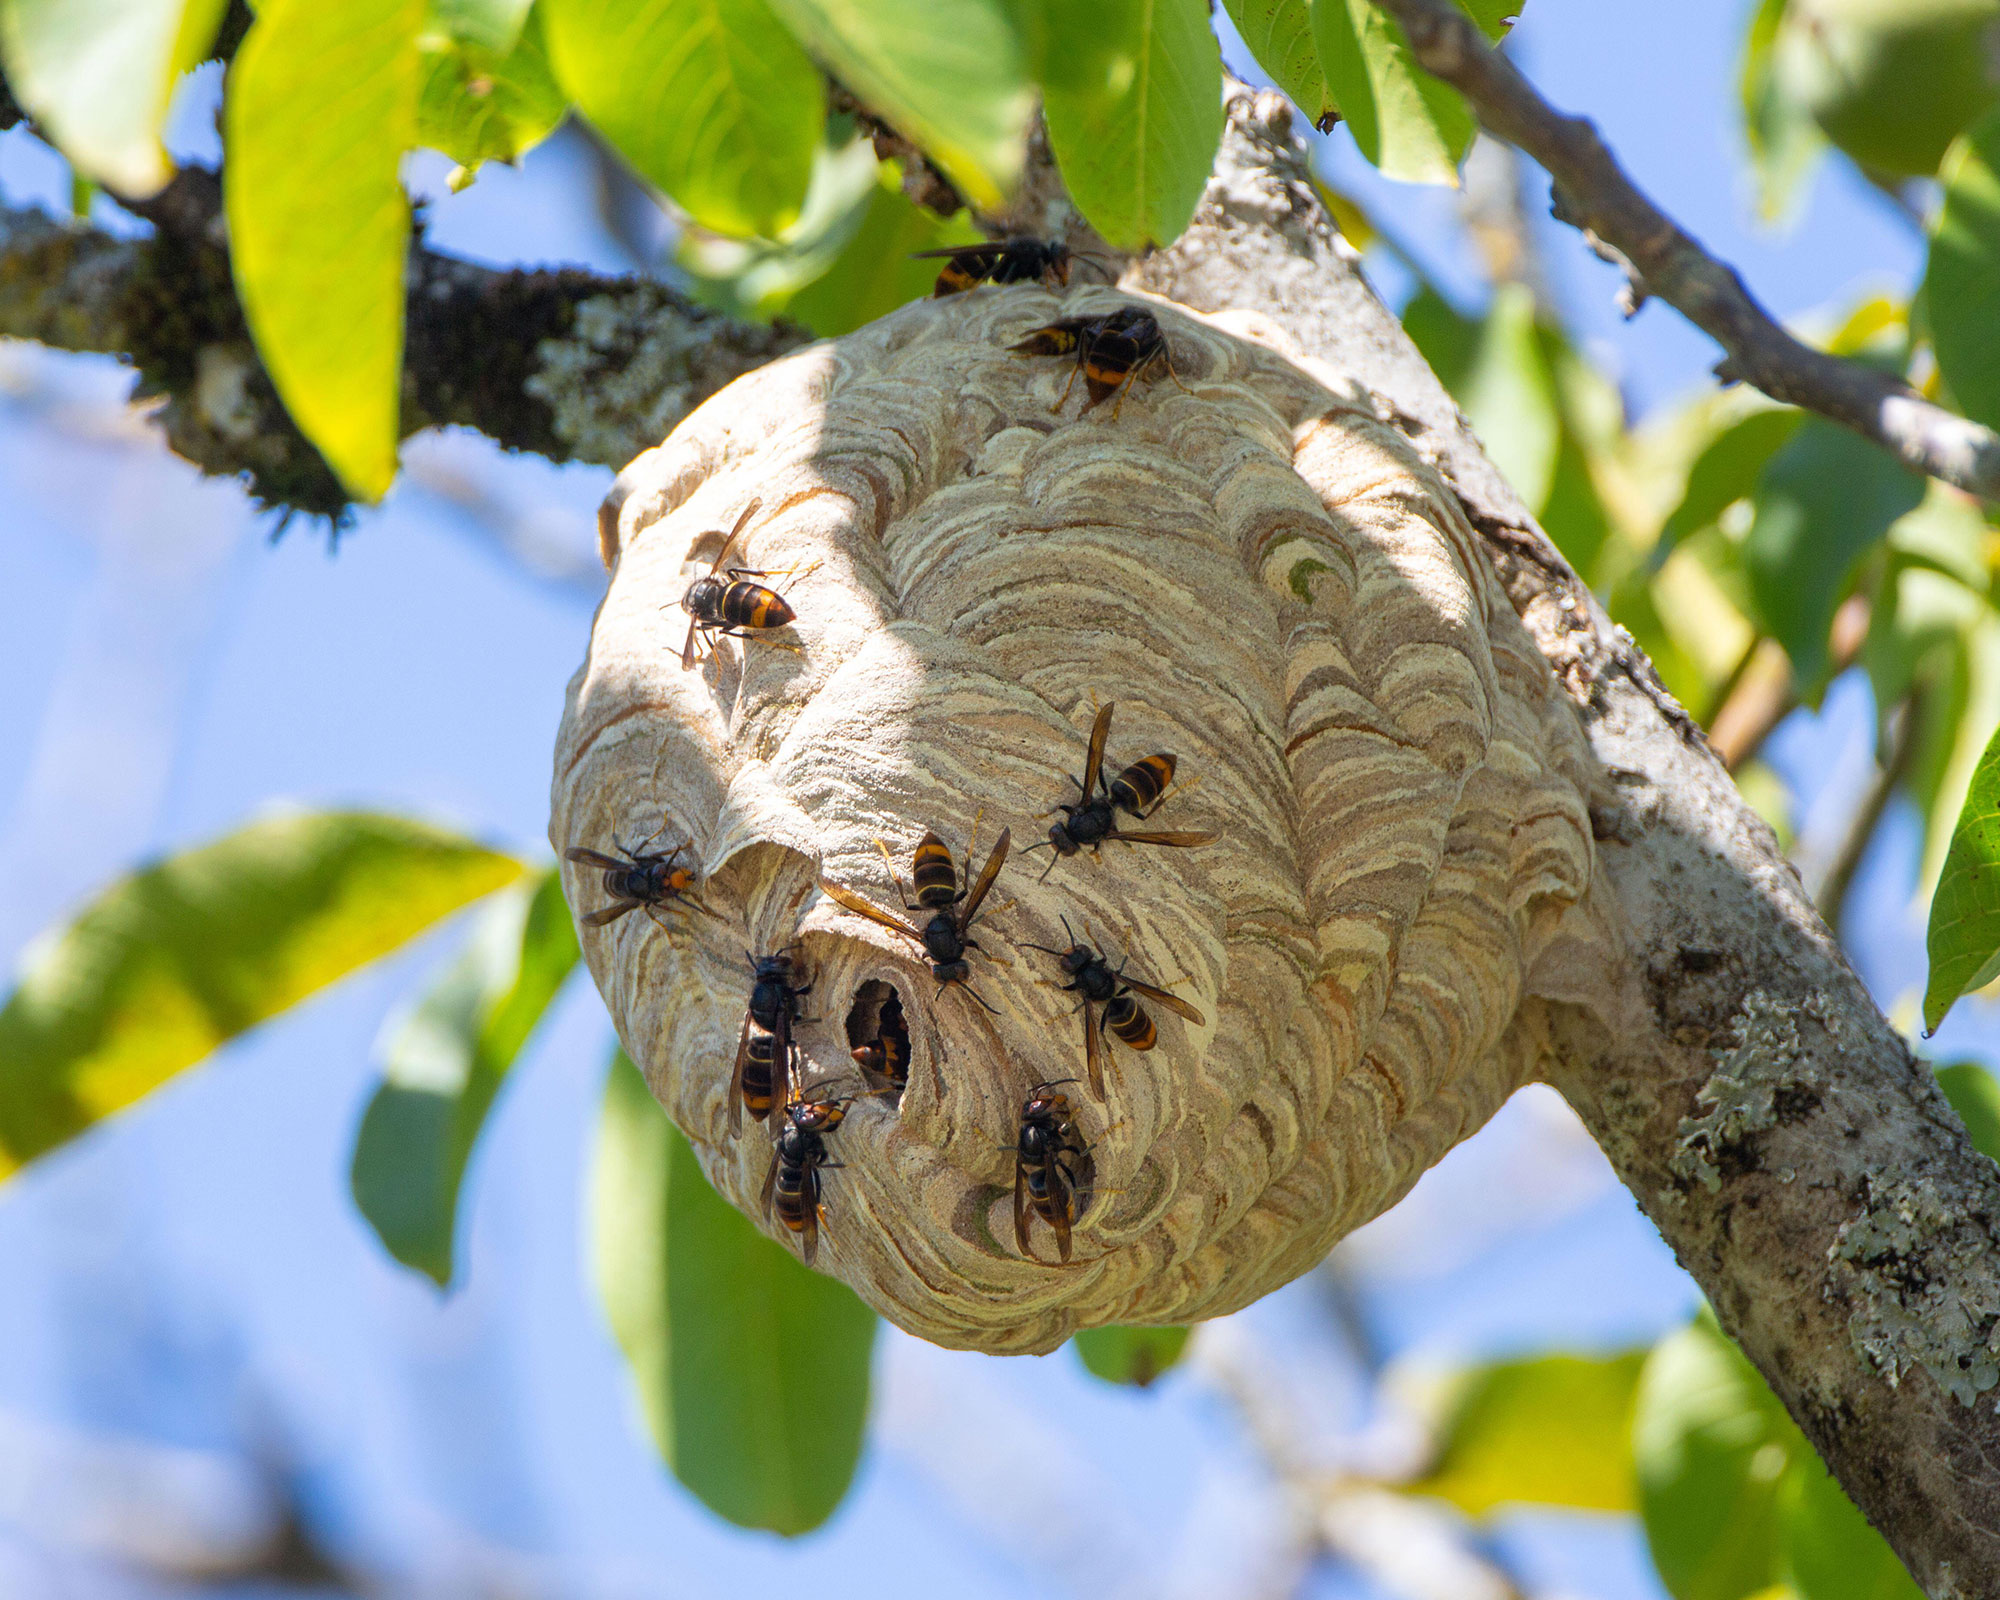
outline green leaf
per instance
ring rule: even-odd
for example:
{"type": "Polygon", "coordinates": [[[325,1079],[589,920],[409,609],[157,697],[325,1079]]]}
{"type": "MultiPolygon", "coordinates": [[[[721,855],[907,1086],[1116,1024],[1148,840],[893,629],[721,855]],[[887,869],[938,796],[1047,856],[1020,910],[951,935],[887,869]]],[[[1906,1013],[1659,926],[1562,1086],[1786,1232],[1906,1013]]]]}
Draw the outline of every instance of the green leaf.
{"type": "Polygon", "coordinates": [[[567,99],[553,77],[538,13],[518,35],[508,52],[497,54],[482,45],[441,36],[426,41],[424,77],[419,101],[418,136],[420,143],[448,154],[470,173],[486,160],[514,161],[553,131],[567,110],[567,99]]]}
{"type": "Polygon", "coordinates": [[[1775,220],[1787,211],[1826,144],[1805,105],[1798,88],[1799,29],[1786,27],[1788,0],[1760,0],[1747,30],[1738,83],[1746,135],[1758,188],[1759,208],[1766,220],[1775,220]]]}
{"type": "Polygon", "coordinates": [[[1481,322],[1458,311],[1436,289],[1426,286],[1406,303],[1401,319],[1406,330],[1444,386],[1457,397],[1476,358],[1481,338],[1481,322]]]}
{"type": "Polygon", "coordinates": [[[1779,1505],[1781,1564],[1799,1600],[1924,1600],[1923,1594],[1881,1535],[1875,1531],[1809,1448],[1801,1450],[1786,1473],[1779,1505]]]}
{"type": "Polygon", "coordinates": [[[1934,1032],[1953,1003],[1963,994],[2000,977],[2000,734],[1996,734],[1980,759],[1946,853],[1942,874],[1932,901],[1926,939],[1930,970],[1924,1001],[1925,1030],[1934,1032]]]}
{"type": "Polygon", "coordinates": [[[1706,445],[1690,467],[1682,497],[1665,522],[1651,558],[1656,569],[1684,539],[1715,523],[1731,505],[1752,495],[1771,458],[1793,437],[1804,414],[1792,408],[1758,410],[1726,427],[1706,445]]]}
{"type": "Polygon", "coordinates": [[[1549,1356],[1495,1364],[1466,1375],[1442,1432],[1442,1450],[1432,1471],[1409,1486],[1412,1492],[1440,1496],[1476,1517],[1504,1504],[1531,1503],[1620,1512],[1636,1509],[1630,1449],[1634,1399],[1647,1352],[1640,1350],[1604,1357],[1549,1356]]]}
{"type": "Polygon", "coordinates": [[[1085,1368],[1100,1379],[1116,1384],[1147,1387],[1180,1360],[1191,1331],[1185,1326],[1148,1327],[1114,1325],[1081,1330],[1071,1340],[1085,1368]]]}
{"type": "Polygon", "coordinates": [[[1865,170],[1889,180],[1933,175],[1953,138],[1995,103],[1995,87],[1990,74],[1990,30],[2000,18],[2000,0],[1793,0],[1787,30],[1797,38],[1796,93],[1826,135],[1865,170]]]}
{"type": "Polygon", "coordinates": [[[1976,1062],[1963,1062],[1937,1069],[1936,1075],[1941,1089],[1966,1126],[1973,1145],[1991,1159],[2000,1162],[2000,1082],[1991,1071],[1976,1062]]]}
{"type": "Polygon", "coordinates": [[[1316,126],[1327,128],[1339,108],[1323,72],[1312,33],[1309,0],[1224,0],[1225,7],[1244,43],[1278,88],[1296,103],[1316,126]]]}
{"type": "Polygon", "coordinates": [[[495,58],[504,57],[512,51],[523,32],[533,0],[429,0],[430,24],[454,42],[474,47],[495,58]]]}
{"type": "Polygon", "coordinates": [[[1897,519],[1923,499],[1924,480],[1877,447],[1836,424],[1815,417],[1806,419],[1771,459],[1759,481],[1754,519],[1742,551],[1753,599],[1764,627],[1786,649],[1803,692],[1814,691],[1826,666],[1829,625],[1855,565],[1897,519]]]}
{"type": "Polygon", "coordinates": [[[1108,241],[1127,250],[1169,244],[1182,233],[1201,196],[1220,140],[1223,123],[1220,51],[1202,0],[1103,0],[1089,8],[1060,7],[1051,12],[1050,56],[1071,62],[1074,70],[1046,86],[1044,102],[1050,143],[1072,197],[1082,212],[1108,241]]]}
{"type": "Polygon", "coordinates": [[[1546,499],[1554,473],[1562,432],[1552,378],[1536,335],[1534,294],[1523,284],[1505,282],[1496,288],[1469,366],[1453,391],[1492,459],[1532,511],[1539,512],[1546,499]]]}
{"type": "Polygon", "coordinates": [[[661,188],[703,226],[728,234],[774,236],[797,217],[806,193],[825,117],[824,87],[819,73],[762,0],[543,0],[541,15],[556,79],[580,109],[641,175],[661,188]]]}
{"type": "Polygon", "coordinates": [[[728,314],[767,321],[781,311],[791,296],[828,270],[867,217],[882,168],[867,137],[854,135],[849,117],[830,117],[825,141],[816,153],[813,176],[800,217],[775,240],[735,239],[694,228],[685,231],[677,248],[677,261],[690,274],[697,299],[728,314]]]}
{"type": "Polygon", "coordinates": [[[1630,566],[1636,556],[1636,540],[1621,527],[1606,500],[1602,484],[1626,449],[1626,426],[1623,402],[1615,386],[1572,347],[1560,330],[1537,325],[1536,338],[1551,379],[1562,436],[1549,486],[1536,513],[1547,533],[1586,582],[1602,589],[1614,578],[1613,557],[1630,566]]]}
{"type": "Polygon", "coordinates": [[[636,1067],[619,1051],[607,1082],[595,1172],[592,1220],[597,1283],[610,1323],[634,1373],[641,1408],[656,1445],[680,1481],[714,1511],[735,1524],[795,1535],[817,1527],[836,1509],[852,1478],[861,1448],[876,1318],[844,1285],[806,1269],[790,1250],[766,1238],[711,1188],[687,1142],[660,1111],[636,1067]]]}
{"type": "Polygon", "coordinates": [[[446,1287],[453,1277],[458,1199],[467,1164],[493,1102],[522,1048],[580,956],[577,939],[556,871],[549,870],[496,896],[478,921],[461,955],[410,1014],[400,1020],[387,1046],[383,1080],[364,1114],[353,1153],[351,1182],[357,1204],[393,1257],[446,1287]]]}
{"type": "Polygon", "coordinates": [[[396,947],[468,902],[518,878],[522,863],[467,839],[401,818],[361,813],[302,813],[261,819],[214,843],[173,856],[114,884],[65,928],[36,943],[0,1016],[0,1176],[127,1105],[238,1035],[396,947]]]}
{"type": "Polygon", "coordinates": [[[0,0],[0,57],[4,58],[8,85],[20,105],[37,118],[75,168],[124,195],[143,198],[157,192],[171,176],[172,167],[160,143],[160,131],[177,78],[203,58],[216,32],[226,0],[0,0]]]}
{"type": "Polygon", "coordinates": [[[1376,0],[1311,0],[1312,26],[1324,75],[1361,153],[1387,177],[1406,181],[1457,185],[1457,168],[1472,144],[1476,129],[1471,112],[1453,89],[1420,70],[1400,27],[1376,0]]]}
{"type": "Polygon", "coordinates": [[[977,209],[996,210],[1019,176],[1034,96],[1026,74],[1026,53],[1006,0],[773,0],[773,7],[812,54],[867,107],[916,144],[936,163],[977,209]]]}
{"type": "Polygon", "coordinates": [[[264,0],[230,70],[224,108],[226,129],[225,204],[236,287],[260,353],[287,410],[355,497],[373,501],[385,493],[396,471],[404,320],[404,280],[411,217],[398,175],[402,155],[416,143],[424,0],[264,0]]]}
{"type": "Polygon", "coordinates": [[[979,241],[982,237],[963,216],[946,220],[907,200],[896,163],[882,163],[860,224],[824,272],[784,303],[785,314],[822,337],[834,337],[851,331],[932,290],[941,264],[937,260],[912,260],[912,252],[979,241]]]}
{"type": "Polygon", "coordinates": [[[1632,1438],[1641,1513],[1656,1568],[1674,1600],[1741,1600],[1778,1579],[1777,1499],[1781,1477],[1797,1452],[1809,1449],[1758,1373],[1706,1316],[1661,1341],[1646,1360],[1637,1389],[1632,1438]]]}
{"type": "Polygon", "coordinates": [[[1942,166],[1943,201],[1933,226],[1923,293],[1939,370],[1966,415],[1989,426],[2000,426],[2000,311],[2000,110],[1981,119],[1952,149],[1942,166]]]}

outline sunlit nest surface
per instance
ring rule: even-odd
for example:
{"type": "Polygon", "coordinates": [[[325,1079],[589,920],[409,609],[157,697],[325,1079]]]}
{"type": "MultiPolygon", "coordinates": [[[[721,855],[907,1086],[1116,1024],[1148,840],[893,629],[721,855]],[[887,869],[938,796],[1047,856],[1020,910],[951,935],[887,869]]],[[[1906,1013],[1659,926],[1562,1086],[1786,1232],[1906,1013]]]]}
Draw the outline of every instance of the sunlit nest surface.
{"type": "MultiPolygon", "coordinates": [[[[906,1090],[858,1101],[832,1138],[820,1263],[901,1326],[946,1345],[1042,1352],[1085,1324],[1187,1320],[1227,1312],[1301,1272],[1487,1118],[1535,1066],[1537,993],[1557,993],[1589,910],[1588,760],[1569,711],[1482,559],[1455,501],[1363,391],[1282,351],[1262,325],[1157,307],[1185,392],[1165,375],[1087,413],[1063,360],[1009,355],[1007,346],[1050,319],[1134,302],[1107,288],[1056,294],[1023,285],[911,305],[848,338],[815,346],[735,382],[624,473],[602,520],[611,581],[557,741],[551,836],[557,847],[688,837],[713,917],[679,909],[583,930],[584,951],[625,1043],[720,1191],[759,1221],[771,1143],[755,1123],[730,1137],[726,1091],[752,977],[745,958],[795,941],[813,989],[796,1036],[810,1083],[854,1082],[854,1043],[898,996],[911,1058],[906,1090]],[[1065,1266],[1040,1222],[1032,1260],[1013,1241],[1013,1146],[1023,1098],[1039,1080],[1084,1077],[1083,1023],[1053,958],[1025,946],[1065,946],[1063,918],[1131,971],[1192,1001],[1204,1026],[1153,1007],[1159,1044],[1146,1054],[1107,1042],[1105,1101],[1068,1084],[1097,1180],[1065,1266]],[[842,909],[816,887],[820,875],[897,910],[879,838],[907,884],[910,849],[933,827],[961,857],[977,825],[979,860],[1003,826],[1017,849],[973,929],[972,978],[991,1015],[957,986],[941,990],[911,942],[842,909]],[[1100,702],[1116,701],[1107,769],[1160,749],[1179,756],[1179,782],[1148,826],[1219,834],[1199,850],[1110,845],[1072,857],[1024,856],[1079,771],[1100,702]],[[733,562],[769,571],[798,613],[783,641],[723,640],[712,661],[684,672],[682,594],[753,497],[762,503],[733,562]]],[[[603,898],[598,874],[567,869],[572,907],[586,913],[603,898]]]]}

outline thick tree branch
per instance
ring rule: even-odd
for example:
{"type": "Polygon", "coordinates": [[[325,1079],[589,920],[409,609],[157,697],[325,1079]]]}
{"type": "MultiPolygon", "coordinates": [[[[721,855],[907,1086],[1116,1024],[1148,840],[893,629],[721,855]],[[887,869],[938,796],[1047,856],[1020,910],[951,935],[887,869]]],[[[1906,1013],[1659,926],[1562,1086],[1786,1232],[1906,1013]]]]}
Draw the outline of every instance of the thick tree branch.
{"type": "Polygon", "coordinates": [[[2000,435],[1936,406],[1894,377],[1806,346],[1780,326],[1751,295],[1734,269],[1714,258],[1631,182],[1588,119],[1558,113],[1450,0],[1388,0],[1422,66],[1461,91],[1489,130],[1533,156],[1555,181],[1556,216],[1582,229],[1600,253],[1612,252],[1631,274],[1634,303],[1650,294],[1666,301],[1713,337],[1727,353],[1718,375],[1750,383],[1775,399],[1822,414],[1873,440],[1913,468],[1990,500],[2000,499],[2000,435]]]}
{"type": "Polygon", "coordinates": [[[1483,454],[1448,395],[1367,283],[1315,197],[1281,97],[1236,93],[1216,175],[1188,234],[1137,271],[1137,282],[1204,310],[1238,308],[1266,314],[1311,354],[1364,380],[1392,419],[1447,473],[1512,599],[1569,696],[1607,777],[1597,812],[1600,875],[1626,928],[1623,957],[1601,983],[1582,974],[1575,1003],[1548,1004],[1549,1078],[1576,1107],[1626,1183],[1852,1496],[1934,1597],[2000,1595],[2000,1174],[1972,1148],[1932,1077],[1883,1017],[1825,929],[1775,842],[1646,661],[1569,568],[1483,454]]]}
{"type": "MultiPolygon", "coordinates": [[[[496,271],[418,247],[411,256],[402,423],[406,435],[428,427],[469,426],[511,449],[617,466],[658,440],[688,411],[733,378],[806,341],[802,329],[744,324],[708,311],[660,284],[577,271],[496,271]]],[[[36,211],[0,208],[0,333],[74,351],[116,354],[139,369],[141,395],[164,397],[158,416],[173,449],[209,473],[246,476],[260,504],[334,517],[344,514],[348,498],[319,455],[292,424],[252,346],[231,281],[217,179],[189,168],[159,195],[129,207],[155,226],[153,238],[125,239],[36,211]]]]}

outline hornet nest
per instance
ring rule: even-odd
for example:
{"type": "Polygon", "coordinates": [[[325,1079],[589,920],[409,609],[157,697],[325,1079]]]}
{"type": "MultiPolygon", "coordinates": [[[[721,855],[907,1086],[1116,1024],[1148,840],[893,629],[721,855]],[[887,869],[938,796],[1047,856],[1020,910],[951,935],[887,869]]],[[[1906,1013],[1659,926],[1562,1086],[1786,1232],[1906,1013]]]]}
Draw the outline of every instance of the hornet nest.
{"type": "MultiPolygon", "coordinates": [[[[794,1033],[801,1086],[854,1084],[854,1052],[894,993],[910,1033],[907,1088],[855,1100],[827,1142],[826,1232],[817,1260],[897,1325],[945,1346],[1047,1352],[1083,1325],[1181,1322],[1229,1312],[1306,1270],[1487,1118],[1537,1067],[1540,1009],[1607,926],[1585,901],[1593,873],[1589,758],[1571,712],[1484,560],[1455,497],[1361,387],[1301,357],[1260,317],[1201,317],[1110,289],[1015,286],[920,303],[741,377],[625,470],[599,518],[610,583],[557,740],[551,837],[557,848],[689,844],[698,900],[583,928],[583,951],[627,1048],[719,1191],[783,1241],[759,1202],[773,1154],[764,1125],[730,1134],[731,1077],[757,956],[791,946],[812,990],[794,1033]],[[836,903],[822,879],[901,913],[878,839],[907,885],[912,847],[934,829],[961,859],[977,826],[980,861],[1003,826],[1017,843],[972,931],[971,985],[939,987],[919,947],[836,903]],[[1155,750],[1178,755],[1178,780],[1146,827],[1214,832],[1207,846],[1025,854],[1075,788],[1097,708],[1115,702],[1105,776],[1155,750]],[[1061,1079],[1089,1158],[1068,1264],[1039,1218],[1025,1257],[1014,1236],[1015,1135],[1031,1087],[1061,1079]],[[1084,1081],[1084,1017],[1060,985],[1065,916],[1075,934],[1200,1011],[1200,1026],[1153,1004],[1158,1046],[1143,1054],[1107,1037],[1102,1102],[1084,1081]],[[1008,351],[1058,315],[1154,310],[1175,366],[1084,415],[1071,361],[1008,351]],[[682,595],[756,499],[732,564],[767,572],[798,615],[772,638],[733,638],[684,671],[682,595]]],[[[579,913],[605,905],[601,871],[569,864],[565,888],[579,913]]]]}

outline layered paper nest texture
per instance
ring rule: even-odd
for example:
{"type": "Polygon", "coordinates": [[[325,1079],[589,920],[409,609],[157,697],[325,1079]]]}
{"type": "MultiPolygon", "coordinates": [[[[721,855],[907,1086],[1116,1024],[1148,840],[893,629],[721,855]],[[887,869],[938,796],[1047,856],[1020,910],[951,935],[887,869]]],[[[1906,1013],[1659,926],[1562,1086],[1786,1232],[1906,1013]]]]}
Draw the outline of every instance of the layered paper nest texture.
{"type": "MultiPolygon", "coordinates": [[[[771,1142],[755,1122],[730,1136],[727,1091],[752,977],[745,957],[796,942],[812,985],[797,1038],[809,1083],[854,1079],[846,1019],[864,983],[892,984],[910,1021],[912,1064],[904,1094],[858,1101],[831,1138],[820,1262],[898,1325],[942,1344],[1001,1352],[1048,1351],[1082,1325],[1186,1321],[1232,1310],[1305,1270],[1486,1119],[1534,1069],[1533,994],[1577,922],[1593,868],[1585,754],[1572,717],[1482,559],[1455,500],[1364,391],[1282,349],[1279,334],[1245,317],[1201,318],[1109,290],[1011,287],[918,304],[739,379],[623,473],[600,522],[611,580],[558,737],[550,837],[557,848],[688,840],[713,919],[678,909],[581,930],[586,958],[626,1045],[719,1190],[758,1221],[771,1142]],[[1023,1098],[1038,1081],[1084,1076],[1083,1023],[1045,946],[1067,946],[1062,918],[1138,976],[1189,998],[1207,1019],[1197,1027],[1153,1006],[1160,1042],[1144,1054],[1107,1042],[1105,1102],[1067,1084],[1096,1174],[1068,1266],[1040,1221],[1029,1260],[1012,1236],[1013,1148],[1023,1098]],[[896,909],[878,838],[902,871],[926,828],[962,854],[978,820],[980,858],[1003,826],[1016,850],[974,927],[973,982],[997,1015],[936,982],[911,942],[843,910],[815,886],[821,875],[896,909]],[[1197,850],[1118,845],[1058,861],[1024,853],[1079,772],[1097,705],[1115,701],[1106,773],[1159,749],[1179,756],[1179,782],[1148,827],[1219,833],[1197,850]],[[1011,355],[1006,347],[1048,320],[1138,303],[1156,310],[1185,390],[1161,376],[1086,414],[1064,360],[1011,355]],[[770,571],[797,613],[789,649],[727,639],[705,666],[683,671],[680,597],[754,498],[740,563],[770,571]]],[[[579,913],[605,904],[599,873],[569,866],[565,888],[579,913]]]]}

